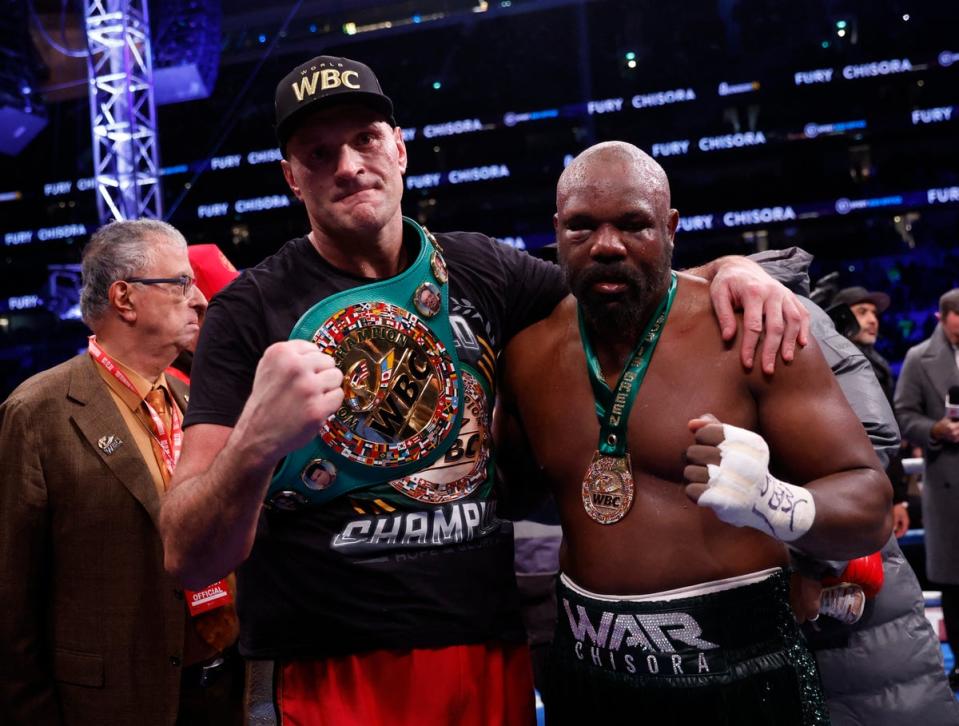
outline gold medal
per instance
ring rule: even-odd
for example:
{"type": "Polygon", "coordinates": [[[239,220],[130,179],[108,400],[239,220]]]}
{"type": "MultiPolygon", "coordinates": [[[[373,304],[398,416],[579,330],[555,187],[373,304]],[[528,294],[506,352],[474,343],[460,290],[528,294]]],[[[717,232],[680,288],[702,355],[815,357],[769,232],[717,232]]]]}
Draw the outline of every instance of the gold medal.
{"type": "Polygon", "coordinates": [[[612,524],[623,518],[631,507],[634,495],[634,484],[627,451],[622,457],[604,455],[596,451],[585,475],[582,487],[582,501],[587,514],[595,521],[601,524],[612,524]]]}

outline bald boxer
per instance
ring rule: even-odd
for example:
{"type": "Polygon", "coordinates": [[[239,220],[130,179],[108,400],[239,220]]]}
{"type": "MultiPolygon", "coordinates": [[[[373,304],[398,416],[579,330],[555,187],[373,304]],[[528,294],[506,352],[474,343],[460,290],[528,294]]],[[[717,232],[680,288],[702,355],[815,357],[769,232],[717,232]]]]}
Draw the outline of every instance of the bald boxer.
{"type": "Polygon", "coordinates": [[[499,426],[501,462],[517,483],[530,476],[544,477],[557,499],[564,531],[558,625],[548,683],[547,716],[550,723],[578,723],[596,715],[663,719],[722,718],[730,724],[827,724],[815,664],[799,634],[788,605],[787,552],[789,545],[816,557],[847,559],[877,551],[890,535],[890,487],[866,437],[817,348],[810,346],[772,376],[742,368],[734,346],[724,342],[711,311],[708,290],[699,280],[670,270],[677,219],[665,172],[653,159],[629,144],[614,142],[593,146],[574,160],[559,179],[555,222],[561,262],[573,293],[546,319],[519,334],[506,349],[499,426]],[[531,469],[521,455],[527,446],[533,460],[531,469]]]}

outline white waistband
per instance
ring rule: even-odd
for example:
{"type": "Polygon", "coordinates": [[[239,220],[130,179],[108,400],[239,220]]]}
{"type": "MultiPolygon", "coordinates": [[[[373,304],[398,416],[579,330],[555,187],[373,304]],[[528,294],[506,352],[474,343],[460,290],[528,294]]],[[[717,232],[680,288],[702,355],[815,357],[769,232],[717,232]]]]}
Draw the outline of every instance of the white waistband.
{"type": "Polygon", "coordinates": [[[690,597],[700,596],[733,589],[760,582],[783,570],[777,567],[760,571],[709,582],[692,585],[656,593],[637,595],[621,595],[599,594],[591,592],[577,585],[564,573],[559,574],[563,584],[575,592],[585,597],[603,601],[627,601],[634,602],[667,601],[690,597]]]}

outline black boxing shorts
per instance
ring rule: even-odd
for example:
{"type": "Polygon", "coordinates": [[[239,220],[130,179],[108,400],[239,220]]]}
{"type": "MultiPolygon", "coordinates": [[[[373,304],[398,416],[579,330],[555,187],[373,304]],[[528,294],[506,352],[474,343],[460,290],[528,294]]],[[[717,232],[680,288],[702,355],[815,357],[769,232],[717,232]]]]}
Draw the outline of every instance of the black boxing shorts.
{"type": "Polygon", "coordinates": [[[669,591],[634,597],[602,596],[583,590],[563,574],[558,585],[558,620],[544,692],[547,725],[601,722],[683,725],[688,723],[737,726],[809,726],[829,723],[817,667],[796,623],[788,602],[788,578],[779,568],[669,591]]]}

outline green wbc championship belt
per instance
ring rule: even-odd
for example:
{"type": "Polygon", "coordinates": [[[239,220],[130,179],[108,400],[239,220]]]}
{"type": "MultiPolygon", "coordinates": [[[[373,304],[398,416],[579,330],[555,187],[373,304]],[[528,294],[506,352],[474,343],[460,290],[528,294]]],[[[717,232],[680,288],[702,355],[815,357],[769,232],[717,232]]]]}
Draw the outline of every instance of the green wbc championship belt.
{"type": "Polygon", "coordinates": [[[456,442],[463,414],[463,383],[449,319],[448,272],[439,245],[430,233],[406,217],[403,225],[418,236],[419,252],[413,264],[398,276],[337,293],[312,306],[295,325],[289,339],[308,339],[333,358],[343,374],[344,401],[339,409],[329,418],[311,443],[289,454],[274,473],[266,501],[279,508],[294,508],[306,504],[321,504],[356,489],[401,478],[432,464],[456,442]]]}

